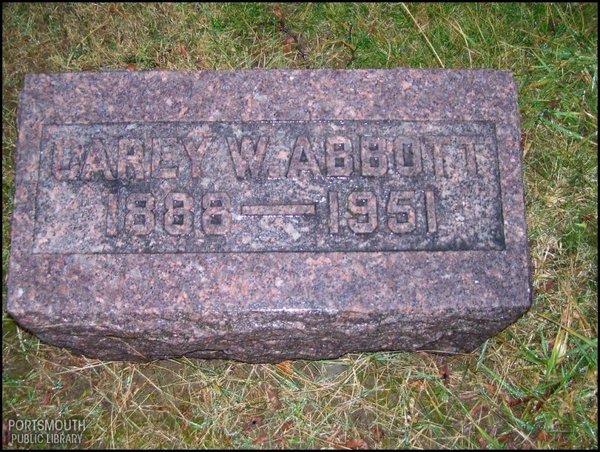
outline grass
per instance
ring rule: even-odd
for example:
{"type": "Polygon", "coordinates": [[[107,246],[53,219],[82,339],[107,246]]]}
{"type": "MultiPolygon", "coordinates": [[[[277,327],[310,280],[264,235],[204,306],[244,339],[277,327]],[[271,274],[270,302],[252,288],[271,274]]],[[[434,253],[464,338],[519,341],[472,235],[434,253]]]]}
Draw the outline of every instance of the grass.
{"type": "Polygon", "coordinates": [[[83,447],[170,448],[597,448],[597,245],[597,6],[593,4],[348,4],[89,4],[3,4],[3,49],[2,240],[3,296],[10,245],[10,224],[14,186],[15,112],[25,73],[33,72],[157,68],[179,70],[247,68],[389,68],[394,67],[499,68],[513,70],[519,85],[527,217],[534,274],[534,306],[523,318],[471,354],[443,357],[422,353],[359,353],[330,361],[296,361],[270,365],[253,365],[222,361],[177,359],[143,364],[93,361],[41,343],[3,314],[3,418],[76,417],[88,420],[83,447]]]}

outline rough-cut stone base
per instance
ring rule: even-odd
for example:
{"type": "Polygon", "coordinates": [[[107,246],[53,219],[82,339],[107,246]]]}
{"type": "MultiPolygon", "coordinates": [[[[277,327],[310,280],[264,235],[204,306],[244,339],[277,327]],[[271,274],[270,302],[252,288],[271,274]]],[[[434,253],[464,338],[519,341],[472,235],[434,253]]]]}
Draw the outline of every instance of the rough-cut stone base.
{"type": "Polygon", "coordinates": [[[39,331],[38,335],[43,341],[64,347],[87,356],[110,360],[120,359],[138,361],[186,356],[190,357],[232,359],[253,363],[271,363],[291,359],[330,359],[352,352],[391,350],[445,352],[470,352],[480,345],[482,341],[495,334],[519,317],[520,312],[496,314],[490,311],[479,313],[472,312],[470,317],[449,312],[437,314],[436,318],[411,316],[409,321],[402,314],[388,313],[378,317],[347,314],[338,316],[307,313],[294,316],[255,314],[241,321],[232,321],[223,332],[213,331],[223,327],[218,323],[204,326],[205,331],[200,331],[198,323],[184,322],[167,319],[148,319],[148,330],[136,331],[117,330],[112,326],[105,329],[80,326],[70,328],[39,331]],[[161,321],[176,325],[188,333],[174,335],[172,329],[157,329],[156,325],[161,321]],[[193,337],[192,331],[198,331],[193,337]]]}
{"type": "Polygon", "coordinates": [[[145,360],[181,356],[272,362],[297,358],[334,358],[349,352],[387,350],[469,352],[519,318],[532,303],[524,212],[516,86],[509,72],[486,70],[401,70],[172,72],[48,74],[28,75],[19,102],[16,187],[8,284],[8,312],[23,326],[46,342],[101,359],[145,360]],[[263,166],[237,171],[226,137],[262,136],[269,138],[263,166]],[[202,134],[223,134],[196,167],[183,151],[199,145],[202,134]],[[136,164],[137,148],[119,148],[122,139],[138,140],[144,150],[155,149],[136,164]],[[107,168],[91,156],[88,144],[106,146],[107,168]],[[327,155],[327,137],[338,131],[336,154],[327,155]],[[206,193],[228,193],[229,198],[205,198],[206,193]],[[313,147],[312,155],[301,154],[301,146],[313,147]],[[389,141],[365,141],[380,134],[389,141]],[[354,151],[343,155],[342,141],[354,151]],[[390,171],[378,176],[383,161],[390,171]],[[389,154],[375,154],[384,146],[389,154]],[[295,140],[305,134],[310,141],[295,140]]]}

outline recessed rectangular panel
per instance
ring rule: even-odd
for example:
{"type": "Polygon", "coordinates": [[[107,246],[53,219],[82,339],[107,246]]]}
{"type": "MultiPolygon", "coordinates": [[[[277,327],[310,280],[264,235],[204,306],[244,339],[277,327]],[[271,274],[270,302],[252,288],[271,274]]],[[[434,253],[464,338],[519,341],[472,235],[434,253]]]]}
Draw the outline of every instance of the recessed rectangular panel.
{"type": "Polygon", "coordinates": [[[46,125],[42,133],[34,248],[35,253],[142,253],[391,251],[501,250],[505,247],[497,150],[494,125],[488,122],[394,121],[320,121],[124,123],[46,125]]]}

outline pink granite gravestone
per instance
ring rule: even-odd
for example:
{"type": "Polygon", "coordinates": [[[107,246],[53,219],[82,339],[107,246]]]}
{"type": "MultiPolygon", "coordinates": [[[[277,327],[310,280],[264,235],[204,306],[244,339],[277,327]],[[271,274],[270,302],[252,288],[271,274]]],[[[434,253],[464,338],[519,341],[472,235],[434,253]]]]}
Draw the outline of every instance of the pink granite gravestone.
{"type": "Polygon", "coordinates": [[[19,101],[16,182],[8,288],[8,312],[24,327],[45,341],[95,358],[139,360],[182,356],[273,362],[296,358],[330,358],[354,351],[401,350],[470,351],[517,319],[530,307],[531,294],[519,142],[520,136],[516,86],[509,72],[489,70],[397,70],[255,70],[220,72],[126,72],[28,75],[19,101]]]}

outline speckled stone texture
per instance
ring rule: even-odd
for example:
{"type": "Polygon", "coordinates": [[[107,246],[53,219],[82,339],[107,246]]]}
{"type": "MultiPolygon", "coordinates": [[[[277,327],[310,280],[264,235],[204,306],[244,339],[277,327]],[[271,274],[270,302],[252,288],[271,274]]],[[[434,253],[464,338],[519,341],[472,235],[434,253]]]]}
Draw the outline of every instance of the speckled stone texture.
{"type": "Polygon", "coordinates": [[[531,306],[531,291],[524,208],[517,89],[511,74],[501,70],[250,70],[219,72],[122,72],[28,75],[19,100],[16,187],[8,281],[8,312],[24,327],[45,341],[95,358],[143,360],[180,356],[235,359],[250,362],[332,358],[354,351],[403,350],[469,352],[516,320],[531,306]]]}

